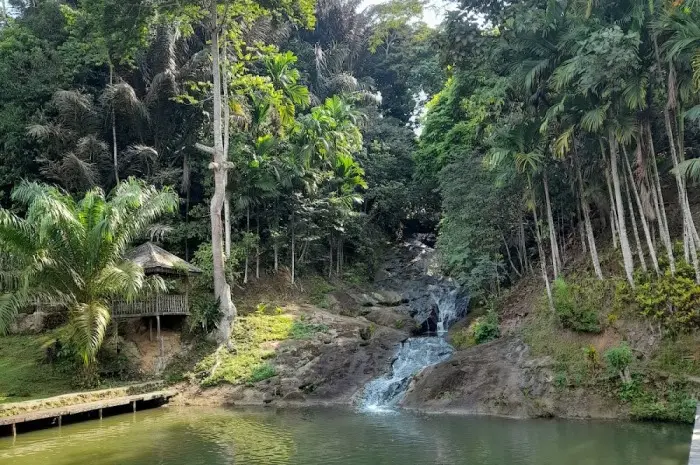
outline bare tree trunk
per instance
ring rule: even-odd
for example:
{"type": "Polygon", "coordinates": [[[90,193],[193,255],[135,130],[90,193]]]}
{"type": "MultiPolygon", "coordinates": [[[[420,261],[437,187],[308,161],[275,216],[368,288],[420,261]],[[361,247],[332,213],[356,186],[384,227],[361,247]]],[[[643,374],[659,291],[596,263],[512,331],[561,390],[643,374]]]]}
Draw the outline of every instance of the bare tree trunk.
{"type": "Polygon", "coordinates": [[[517,236],[518,246],[516,247],[517,255],[518,260],[520,268],[523,274],[527,273],[527,267],[524,258],[524,254],[525,256],[523,242],[521,239],[520,232],[521,230],[522,220],[521,218],[519,227],[516,232],[517,236]]]}
{"type": "MultiPolygon", "coordinates": [[[[225,160],[229,160],[230,126],[229,80],[228,77],[228,41],[224,40],[222,47],[223,51],[222,81],[223,109],[223,116],[224,120],[223,131],[223,148],[225,160]]],[[[231,253],[231,232],[232,225],[230,207],[230,198],[227,192],[225,199],[224,211],[225,229],[225,257],[229,260],[231,253]]]]}
{"type": "Polygon", "coordinates": [[[541,233],[540,232],[538,218],[536,210],[537,210],[536,203],[533,206],[533,215],[535,223],[536,240],[538,247],[538,251],[540,255],[540,265],[542,276],[545,282],[546,291],[548,299],[549,306],[551,311],[554,312],[554,305],[551,287],[549,279],[546,268],[546,257],[542,243],[541,233]]]}
{"type": "Polygon", "coordinates": [[[555,224],[553,218],[550,200],[549,192],[548,179],[545,173],[543,177],[546,204],[547,216],[552,256],[554,279],[558,277],[561,267],[561,260],[559,254],[559,249],[555,224]]]}
{"type": "Polygon", "coordinates": [[[618,171],[618,144],[612,129],[609,134],[610,152],[610,165],[617,212],[617,217],[619,224],[619,229],[620,247],[622,251],[624,267],[626,276],[631,287],[634,288],[635,286],[633,275],[634,266],[632,253],[627,235],[622,195],[620,181],[618,171]]]}
{"type": "MultiPolygon", "coordinates": [[[[684,247],[686,254],[686,261],[689,253],[694,267],[696,278],[696,282],[700,285],[700,264],[697,259],[697,247],[700,246],[700,238],[694,223],[689,203],[684,179],[677,168],[680,161],[679,157],[683,158],[683,140],[675,140],[671,115],[671,110],[677,109],[678,104],[676,74],[674,64],[669,62],[669,68],[667,91],[668,89],[668,99],[663,111],[664,115],[664,120],[677,186],[679,198],[679,203],[682,210],[684,225],[684,247]],[[676,147],[676,141],[681,152],[679,155],[676,147]]],[[[659,50],[658,43],[654,35],[654,44],[655,56],[657,64],[658,72],[661,73],[662,67],[659,50]]]]}
{"type": "MultiPolygon", "coordinates": [[[[243,283],[246,284],[248,283],[249,256],[250,251],[247,243],[246,245],[245,254],[246,252],[244,271],[244,276],[243,283]]],[[[246,210],[246,233],[250,234],[250,207],[248,206],[246,210]]]]}
{"type": "Polygon", "coordinates": [[[526,268],[531,272],[533,272],[532,264],[531,263],[528,254],[526,240],[524,224],[524,219],[520,221],[520,228],[521,246],[523,253],[523,257],[525,264],[526,268]]]}
{"type": "Polygon", "coordinates": [[[625,156],[625,165],[627,169],[628,178],[630,183],[630,189],[632,190],[640,217],[647,245],[654,270],[657,275],[660,275],[660,270],[656,253],[648,223],[648,222],[645,216],[643,206],[637,189],[629,160],[627,156],[625,156]]]}
{"type": "Polygon", "coordinates": [[[328,274],[329,280],[332,276],[333,268],[333,257],[334,253],[333,246],[332,232],[329,237],[329,272],[328,274]]]}
{"type": "Polygon", "coordinates": [[[336,270],[336,276],[339,277],[341,273],[342,251],[342,235],[338,237],[337,244],[336,270]]]}
{"type": "MultiPolygon", "coordinates": [[[[640,239],[636,217],[635,210],[632,203],[632,195],[630,191],[629,183],[626,177],[622,177],[626,180],[624,183],[627,200],[628,208],[630,212],[630,216],[632,225],[633,235],[635,242],[637,252],[640,262],[642,268],[644,272],[647,272],[647,267],[643,249],[640,239]]],[[[645,220],[641,217],[642,222],[645,220]]]]}
{"type": "Polygon", "coordinates": [[[522,276],[521,272],[518,270],[513,261],[509,246],[503,233],[501,231],[501,235],[507,255],[508,260],[514,272],[520,277],[522,276]]]}
{"type": "Polygon", "coordinates": [[[294,284],[295,282],[295,259],[296,261],[295,252],[295,222],[294,213],[292,213],[291,225],[291,283],[294,284]]]}
{"type": "Polygon", "coordinates": [[[215,296],[218,301],[221,317],[218,326],[217,339],[220,343],[230,345],[231,326],[236,316],[236,309],[231,299],[230,287],[226,280],[224,261],[224,250],[222,224],[222,212],[226,194],[228,163],[224,149],[222,128],[224,124],[228,125],[229,121],[222,121],[222,95],[220,69],[219,44],[219,31],[216,1],[212,1],[210,8],[211,30],[212,75],[213,83],[213,104],[214,122],[213,126],[214,148],[210,150],[214,158],[211,167],[214,173],[214,193],[211,200],[210,211],[212,234],[213,267],[215,296]]]}
{"type": "Polygon", "coordinates": [[[659,225],[659,233],[666,250],[670,270],[672,275],[675,275],[676,268],[675,263],[675,258],[673,254],[673,248],[668,225],[668,221],[665,208],[661,183],[656,160],[656,155],[650,123],[646,122],[645,127],[646,133],[648,140],[651,157],[651,165],[653,172],[653,180],[654,188],[652,191],[654,195],[657,212],[657,217],[659,225]]]}
{"type": "Polygon", "coordinates": [[[588,254],[587,245],[587,239],[585,231],[584,220],[583,218],[581,205],[583,204],[583,199],[581,199],[577,208],[578,223],[577,225],[579,230],[578,232],[580,237],[582,252],[584,255],[588,254]]]}
{"type": "Polygon", "coordinates": [[[590,213],[588,201],[585,198],[585,193],[583,187],[583,181],[580,166],[576,152],[574,152],[574,161],[579,190],[579,196],[584,218],[584,222],[589,248],[594,270],[598,279],[602,280],[604,279],[600,263],[596,244],[590,217],[590,213]]]}
{"type": "Polygon", "coordinates": [[[224,204],[224,211],[225,233],[225,258],[229,259],[231,255],[231,227],[230,204],[230,200],[226,194],[226,198],[224,204]]]}
{"type": "Polygon", "coordinates": [[[256,280],[259,280],[260,276],[260,216],[259,211],[256,207],[256,232],[257,236],[256,247],[256,280]]]}
{"type": "MultiPolygon", "coordinates": [[[[120,180],[119,178],[118,157],[117,139],[116,122],[116,114],[114,106],[114,102],[111,102],[111,124],[112,138],[113,160],[113,164],[116,184],[119,184],[120,180]]],[[[109,69],[109,83],[111,87],[114,83],[114,67],[110,58],[109,69]]]]}

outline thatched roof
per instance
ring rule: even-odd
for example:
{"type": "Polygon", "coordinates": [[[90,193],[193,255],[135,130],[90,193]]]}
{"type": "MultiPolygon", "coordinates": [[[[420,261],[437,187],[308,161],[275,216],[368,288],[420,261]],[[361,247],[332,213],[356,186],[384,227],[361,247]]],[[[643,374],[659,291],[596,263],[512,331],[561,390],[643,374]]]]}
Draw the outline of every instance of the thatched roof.
{"type": "Polygon", "coordinates": [[[160,273],[183,274],[198,274],[203,272],[200,269],[149,241],[129,251],[124,257],[141,266],[147,274],[160,273]]]}

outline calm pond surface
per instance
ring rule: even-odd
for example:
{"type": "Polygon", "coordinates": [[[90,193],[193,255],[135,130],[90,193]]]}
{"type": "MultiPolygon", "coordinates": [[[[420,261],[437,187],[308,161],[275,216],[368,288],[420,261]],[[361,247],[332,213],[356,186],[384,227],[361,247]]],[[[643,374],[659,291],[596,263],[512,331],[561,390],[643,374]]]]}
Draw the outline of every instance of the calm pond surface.
{"type": "Polygon", "coordinates": [[[15,439],[0,437],[0,465],[224,465],[279,464],[302,465],[411,465],[415,464],[484,465],[686,465],[692,428],[680,425],[536,420],[521,421],[493,418],[447,416],[422,416],[410,414],[368,414],[342,410],[317,409],[303,410],[237,410],[170,407],[113,417],[20,435],[15,439]]]}

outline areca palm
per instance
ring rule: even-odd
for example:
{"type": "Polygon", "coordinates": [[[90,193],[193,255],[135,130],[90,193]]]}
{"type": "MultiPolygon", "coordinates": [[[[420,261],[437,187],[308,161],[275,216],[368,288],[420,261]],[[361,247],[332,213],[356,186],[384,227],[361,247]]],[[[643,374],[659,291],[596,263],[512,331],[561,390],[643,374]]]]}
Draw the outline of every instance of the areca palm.
{"type": "Polygon", "coordinates": [[[22,218],[5,209],[0,209],[0,249],[4,253],[0,265],[0,333],[5,332],[18,311],[31,302],[53,302],[64,306],[69,312],[70,343],[86,365],[93,362],[102,343],[110,317],[110,299],[132,300],[140,294],[149,290],[157,291],[163,288],[163,280],[147,280],[141,267],[123,258],[124,251],[133,241],[148,230],[161,215],[175,210],[179,202],[176,194],[170,189],[158,190],[132,178],[119,184],[108,197],[98,188],[88,191],[80,201],[76,201],[67,193],[55,187],[25,181],[13,191],[12,197],[15,202],[26,206],[28,213],[22,218]]]}

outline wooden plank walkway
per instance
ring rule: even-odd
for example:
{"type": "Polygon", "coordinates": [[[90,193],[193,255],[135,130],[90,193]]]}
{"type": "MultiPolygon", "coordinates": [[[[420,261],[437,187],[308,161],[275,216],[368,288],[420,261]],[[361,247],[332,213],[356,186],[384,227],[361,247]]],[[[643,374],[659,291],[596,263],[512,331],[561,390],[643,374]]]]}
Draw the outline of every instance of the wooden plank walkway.
{"type": "Polygon", "coordinates": [[[176,395],[176,391],[170,390],[162,390],[140,394],[117,397],[108,399],[53,408],[36,410],[23,413],[16,415],[4,417],[0,417],[0,426],[12,426],[12,434],[16,434],[16,425],[38,420],[57,419],[58,426],[61,426],[61,419],[67,416],[90,412],[98,412],[100,417],[102,416],[102,411],[109,408],[126,406],[132,404],[134,412],[136,411],[138,402],[157,400],[161,400],[165,402],[176,395]]]}
{"type": "Polygon", "coordinates": [[[695,423],[694,425],[691,443],[690,454],[689,458],[688,465],[700,465],[700,403],[696,408],[695,423]]]}

